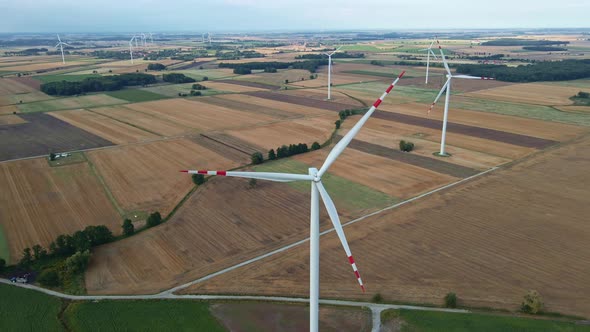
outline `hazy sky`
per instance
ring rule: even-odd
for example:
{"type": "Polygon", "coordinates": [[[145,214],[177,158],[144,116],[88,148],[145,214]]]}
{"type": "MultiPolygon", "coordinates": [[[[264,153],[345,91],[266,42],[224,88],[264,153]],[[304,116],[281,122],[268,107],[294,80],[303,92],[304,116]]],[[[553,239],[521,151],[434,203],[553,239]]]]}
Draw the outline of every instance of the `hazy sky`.
{"type": "Polygon", "coordinates": [[[302,30],[385,29],[390,30],[413,29],[460,28],[531,28],[590,27],[590,0],[569,0],[559,1],[537,0],[491,0],[487,1],[469,0],[425,0],[421,1],[403,0],[329,0],[220,0],[216,1],[200,0],[140,0],[136,1],[116,0],[0,0],[0,32],[83,32],[184,31],[254,31],[277,30],[302,30]]]}

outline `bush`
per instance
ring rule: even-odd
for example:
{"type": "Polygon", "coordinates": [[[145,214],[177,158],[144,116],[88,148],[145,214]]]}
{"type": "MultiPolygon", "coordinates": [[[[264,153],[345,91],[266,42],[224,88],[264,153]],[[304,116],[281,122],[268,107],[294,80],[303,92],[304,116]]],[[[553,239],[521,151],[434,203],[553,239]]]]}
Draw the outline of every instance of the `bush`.
{"type": "Polygon", "coordinates": [[[150,63],[147,68],[148,70],[152,70],[159,71],[166,69],[166,66],[162,64],[158,63],[150,63]]]}
{"type": "Polygon", "coordinates": [[[320,144],[317,142],[313,142],[312,147],[311,145],[311,149],[312,151],[317,150],[321,148],[320,144]]]}
{"type": "Polygon", "coordinates": [[[371,301],[374,303],[382,303],[383,299],[382,295],[379,293],[377,293],[373,296],[371,301]]]}
{"type": "Polygon", "coordinates": [[[335,121],[336,130],[337,129],[339,129],[341,125],[342,121],[343,120],[339,120],[335,121]]]}
{"type": "Polygon", "coordinates": [[[444,301],[445,307],[450,308],[456,308],[457,306],[457,297],[455,293],[451,292],[448,292],[444,298],[444,301]]]}
{"type": "Polygon", "coordinates": [[[56,154],[52,152],[52,153],[49,154],[49,158],[51,161],[55,160],[56,156],[56,154]]]}
{"type": "Polygon", "coordinates": [[[404,152],[409,152],[413,150],[414,148],[414,143],[410,142],[407,142],[403,140],[402,139],[399,143],[400,150],[404,152]]]}
{"type": "Polygon", "coordinates": [[[256,152],[251,155],[251,160],[252,164],[256,165],[257,164],[261,164],[263,161],[263,157],[262,153],[258,152],[256,152]]]}
{"type": "Polygon", "coordinates": [[[204,183],[205,182],[205,178],[203,174],[193,174],[192,177],[192,179],[195,185],[200,185],[204,183]]]}
{"type": "Polygon", "coordinates": [[[522,302],[521,307],[521,312],[532,314],[536,314],[542,311],[543,307],[542,297],[538,292],[534,290],[530,290],[525,295],[522,302]]]}
{"type": "Polygon", "coordinates": [[[47,255],[47,251],[43,247],[38,244],[32,247],[33,253],[33,258],[36,260],[42,259],[46,257],[47,255]]]}
{"type": "Polygon", "coordinates": [[[6,265],[6,261],[4,259],[0,258],[0,271],[1,273],[4,269],[6,265]]]}
{"type": "Polygon", "coordinates": [[[126,236],[131,236],[133,233],[134,235],[134,226],[131,220],[129,219],[125,219],[122,226],[123,230],[123,234],[126,236]]]}
{"type": "Polygon", "coordinates": [[[60,280],[58,272],[53,268],[49,268],[42,271],[41,272],[37,278],[37,280],[42,286],[51,287],[56,287],[60,285],[60,280]]]}
{"type": "Polygon", "coordinates": [[[162,223],[162,218],[159,212],[155,212],[151,214],[150,215],[146,221],[147,228],[148,227],[153,227],[158,225],[162,223]]]}
{"type": "Polygon", "coordinates": [[[190,93],[191,96],[200,96],[202,95],[201,91],[199,91],[191,90],[190,93]]]}
{"type": "MultiPolygon", "coordinates": [[[[208,81],[208,77],[206,76],[205,75],[202,79],[202,81],[208,81]]],[[[202,67],[201,68],[202,70],[202,67]]]]}
{"type": "Polygon", "coordinates": [[[270,160],[274,160],[276,159],[276,155],[274,149],[270,149],[272,150],[269,150],[268,155],[268,159],[270,160]]]}
{"type": "Polygon", "coordinates": [[[590,98],[590,93],[586,92],[584,92],[580,91],[577,95],[576,97],[579,98],[590,98]]]}
{"type": "Polygon", "coordinates": [[[285,84],[288,84],[289,82],[289,80],[287,79],[285,79],[285,84]]]}
{"type": "Polygon", "coordinates": [[[90,257],[90,250],[83,251],[79,251],[65,260],[65,267],[66,271],[72,274],[83,272],[86,268],[88,264],[90,257]]]}

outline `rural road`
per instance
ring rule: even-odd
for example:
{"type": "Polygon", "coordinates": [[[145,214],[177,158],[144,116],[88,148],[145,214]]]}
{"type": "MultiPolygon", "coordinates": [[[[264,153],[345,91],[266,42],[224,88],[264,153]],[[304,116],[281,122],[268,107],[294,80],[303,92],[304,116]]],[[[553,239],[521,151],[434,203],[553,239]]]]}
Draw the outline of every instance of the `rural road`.
{"type": "MultiPolygon", "coordinates": [[[[0,283],[6,284],[41,292],[50,295],[64,299],[73,300],[138,300],[161,299],[182,299],[205,300],[241,300],[278,302],[305,303],[310,301],[306,298],[282,297],[264,296],[244,296],[222,295],[178,295],[166,292],[149,295],[70,295],[42,288],[34,285],[13,283],[9,280],[0,278],[0,283]]],[[[380,314],[383,310],[392,309],[398,309],[417,310],[447,312],[462,313],[469,313],[468,310],[405,305],[385,304],[378,304],[366,302],[320,299],[320,304],[338,306],[361,307],[369,308],[372,312],[373,332],[378,332],[381,327],[380,314]]]]}

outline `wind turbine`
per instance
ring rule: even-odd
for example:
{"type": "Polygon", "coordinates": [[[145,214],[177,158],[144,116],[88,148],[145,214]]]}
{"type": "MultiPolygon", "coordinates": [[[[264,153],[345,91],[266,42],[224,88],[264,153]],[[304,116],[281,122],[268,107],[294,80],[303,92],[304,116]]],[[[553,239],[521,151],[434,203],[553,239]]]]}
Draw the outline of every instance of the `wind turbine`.
{"type": "Polygon", "coordinates": [[[65,60],[63,48],[63,45],[70,46],[70,45],[66,43],[61,41],[59,34],[57,34],[58,42],[55,47],[56,49],[59,45],[61,51],[62,59],[62,63],[65,64],[65,60]]]}
{"type": "Polygon", "coordinates": [[[267,172],[212,171],[204,170],[186,170],[180,171],[192,174],[214,175],[266,180],[280,182],[307,181],[311,183],[310,242],[310,332],[318,332],[319,302],[319,203],[321,197],[330,218],[361,288],[364,292],[365,288],[352,255],[341,224],[336,207],[322,183],[322,177],[355,136],[399,80],[406,72],[402,72],[391,84],[367,112],[341,140],[331,150],[319,171],[315,168],[309,168],[308,174],[275,173],[267,172]]]}
{"type": "Polygon", "coordinates": [[[141,36],[144,48],[146,45],[146,35],[143,33],[141,33],[141,36]]]}
{"type": "Polygon", "coordinates": [[[150,33],[148,33],[150,37],[151,43],[153,46],[153,35],[150,31],[150,33]]]}
{"type": "Polygon", "coordinates": [[[209,32],[207,34],[208,36],[208,40],[210,46],[211,44],[211,33],[209,32]]]}
{"type": "Polygon", "coordinates": [[[133,49],[133,43],[134,39],[135,39],[137,43],[136,36],[135,34],[130,40],[129,42],[129,46],[131,61],[132,65],[134,63],[133,58],[132,47],[133,49]]]}
{"type": "Polygon", "coordinates": [[[322,54],[329,56],[328,57],[329,62],[328,67],[328,96],[327,100],[330,100],[331,98],[331,73],[332,61],[331,59],[332,55],[336,53],[342,46],[340,46],[335,50],[331,52],[326,52],[322,54]]]}
{"type": "Polygon", "coordinates": [[[427,51],[427,62],[426,77],[425,84],[428,84],[429,66],[429,62],[430,56],[431,53],[437,60],[437,57],[435,53],[433,52],[432,47],[435,41],[433,40],[428,48],[420,50],[421,51],[427,51]]]}
{"type": "Polygon", "coordinates": [[[205,34],[207,33],[203,33],[202,36],[202,43],[205,43],[205,34]]]}
{"type": "Polygon", "coordinates": [[[429,114],[442,94],[446,90],[445,102],[444,111],[443,122],[441,142],[439,156],[447,156],[445,150],[446,132],[448,116],[449,101],[450,97],[451,86],[451,82],[453,78],[469,79],[486,80],[494,80],[494,78],[486,77],[481,77],[465,75],[453,75],[450,70],[448,65],[443,51],[438,39],[436,40],[443,61],[444,67],[447,73],[447,79],[434,101],[429,108],[428,113],[429,114]]]}

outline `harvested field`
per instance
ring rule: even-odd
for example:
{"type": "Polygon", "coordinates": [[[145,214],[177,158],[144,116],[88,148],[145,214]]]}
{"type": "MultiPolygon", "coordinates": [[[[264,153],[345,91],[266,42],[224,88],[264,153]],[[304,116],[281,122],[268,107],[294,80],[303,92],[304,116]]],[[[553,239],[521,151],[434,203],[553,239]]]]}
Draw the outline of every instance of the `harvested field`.
{"type": "Polygon", "coordinates": [[[203,168],[212,167],[227,169],[238,166],[238,164],[215,153],[210,150],[187,139],[175,139],[177,140],[158,141],[145,144],[129,145],[114,149],[95,150],[88,153],[89,158],[105,181],[120,207],[126,211],[158,211],[165,217],[172,209],[194,185],[189,177],[182,175],[179,170],[195,167],[203,168]]]}
{"type": "Polygon", "coordinates": [[[74,97],[59,98],[42,101],[27,103],[18,105],[19,110],[22,112],[47,112],[59,110],[74,109],[95,107],[122,104],[127,103],[127,101],[111,97],[105,94],[98,94],[94,95],[89,95],[74,97]]]}
{"type": "Polygon", "coordinates": [[[15,78],[9,78],[9,79],[25,85],[30,87],[36,90],[39,90],[42,82],[32,77],[17,77],[15,78]]]}
{"type": "Polygon", "coordinates": [[[225,140],[220,140],[219,135],[209,134],[215,136],[213,137],[209,136],[207,137],[202,134],[195,137],[190,138],[191,140],[204,147],[235,162],[241,165],[245,165],[251,163],[251,153],[247,153],[231,145],[225,140]]]}
{"type": "MultiPolygon", "coordinates": [[[[451,106],[449,113],[449,120],[456,123],[485,128],[552,140],[568,140],[574,138],[587,131],[588,129],[584,127],[513,116],[467,110],[455,108],[451,106]]],[[[386,105],[379,108],[382,111],[389,111],[431,119],[443,120],[443,105],[438,105],[429,115],[427,111],[429,106],[424,104],[409,103],[393,106],[386,105]]]]}
{"type": "Polygon", "coordinates": [[[0,116],[0,126],[5,125],[12,125],[26,123],[27,121],[17,115],[9,114],[10,115],[6,115],[0,116]]]}
{"type": "Polygon", "coordinates": [[[103,138],[116,144],[122,144],[157,138],[158,136],[107,117],[90,111],[80,110],[74,110],[72,111],[63,111],[48,113],[51,115],[70,124],[103,138]]]}
{"type": "Polygon", "coordinates": [[[112,145],[113,144],[109,141],[78,128],[58,119],[45,114],[21,114],[20,116],[26,123],[7,125],[0,125],[0,161],[42,155],[46,155],[52,152],[61,152],[93,148],[112,145]]]}
{"type": "Polygon", "coordinates": [[[191,130],[187,127],[180,124],[156,117],[152,115],[130,109],[124,106],[113,106],[115,107],[96,108],[91,111],[97,113],[98,113],[114,119],[131,125],[152,133],[167,136],[172,136],[181,134],[191,130]]]}
{"type": "Polygon", "coordinates": [[[575,95],[581,90],[576,87],[572,87],[551,85],[547,85],[536,83],[525,83],[483,90],[476,92],[467,93],[466,96],[489,99],[513,102],[525,103],[541,105],[570,105],[572,101],[568,98],[575,95]]]}
{"type": "MultiPolygon", "coordinates": [[[[587,287],[590,283],[590,249],[587,244],[590,233],[587,217],[590,213],[590,198],[587,194],[590,178],[586,175],[590,162],[590,138],[586,136],[576,142],[543,152],[509,167],[389,211],[368,218],[344,229],[368,291],[361,294],[335,232],[321,238],[321,296],[325,298],[344,298],[369,300],[373,294],[380,293],[386,301],[393,301],[441,304],[445,293],[456,292],[464,305],[518,310],[523,294],[533,288],[542,294],[547,311],[588,317],[590,310],[590,299],[587,295],[587,287]]],[[[256,294],[291,296],[307,296],[308,288],[308,257],[308,245],[304,244],[193,286],[183,293],[256,294]]]]}
{"type": "Polygon", "coordinates": [[[590,106],[557,106],[556,108],[562,111],[569,112],[586,114],[590,114],[590,106]]]}
{"type": "Polygon", "coordinates": [[[24,103],[29,103],[52,99],[55,98],[39,91],[31,92],[0,96],[0,105],[16,105],[24,103]]]}
{"type": "MultiPolygon", "coordinates": [[[[240,332],[255,331],[305,331],[309,329],[309,308],[304,305],[269,303],[245,302],[247,303],[218,303],[211,305],[210,311],[230,331],[240,332]]],[[[356,332],[363,331],[371,331],[372,322],[370,310],[365,309],[338,307],[320,306],[319,317],[319,330],[324,331],[352,331],[356,332]]]]}
{"type": "MultiPolygon", "coordinates": [[[[253,82],[275,86],[277,88],[278,88],[284,85],[286,80],[293,82],[300,81],[302,77],[306,81],[302,81],[302,83],[308,83],[316,80],[308,80],[310,73],[309,71],[300,69],[291,69],[289,70],[280,70],[276,73],[260,73],[248,75],[242,75],[235,78],[238,81],[253,82]]],[[[316,85],[321,83],[315,82],[316,85]]],[[[327,84],[324,80],[324,84],[328,85],[327,84]]]]}
{"type": "Polygon", "coordinates": [[[299,96],[295,96],[282,93],[276,93],[265,91],[261,91],[259,92],[253,92],[248,94],[255,97],[267,99],[304,106],[317,108],[322,110],[339,111],[345,109],[355,108],[356,103],[341,103],[329,101],[325,101],[309,98],[299,96]]]}
{"type": "Polygon", "coordinates": [[[226,81],[208,81],[200,83],[210,89],[213,89],[221,91],[236,92],[234,93],[248,92],[266,90],[269,88],[264,88],[252,86],[251,85],[239,84],[239,82],[235,81],[228,80],[226,81]],[[238,82],[238,83],[233,84],[232,82],[238,82]]]}
{"type": "MultiPolygon", "coordinates": [[[[230,95],[218,96],[218,98],[255,106],[255,109],[259,108],[275,110],[276,116],[281,117],[314,116],[326,114],[326,110],[310,105],[302,105],[263,97],[246,95],[247,94],[242,94],[238,95],[230,95]]],[[[243,108],[250,109],[247,105],[243,108]]],[[[270,93],[272,97],[276,94],[270,93]]],[[[265,115],[269,112],[263,111],[265,115]]],[[[252,93],[258,93],[257,91],[252,93]]]]}
{"type": "MultiPolygon", "coordinates": [[[[428,190],[456,180],[456,178],[451,176],[431,171],[427,169],[415,166],[399,161],[367,153],[354,149],[349,149],[344,151],[330,169],[330,173],[374,189],[391,196],[402,199],[406,199],[428,190]]],[[[313,152],[304,154],[294,157],[296,160],[304,162],[310,165],[322,165],[329,151],[325,150],[320,150],[313,152]]]]}
{"type": "MultiPolygon", "coordinates": [[[[281,109],[276,108],[276,105],[264,106],[268,100],[258,98],[246,95],[240,95],[237,97],[227,98],[232,95],[225,95],[222,96],[199,98],[199,101],[218,106],[233,109],[237,109],[244,112],[251,112],[257,114],[262,114],[274,117],[278,119],[295,118],[300,117],[304,115],[295,112],[291,112],[281,109]]],[[[293,108],[292,105],[286,104],[287,108],[293,108]]],[[[271,104],[279,102],[271,102],[271,104]]]]}
{"type": "Polygon", "coordinates": [[[157,101],[127,105],[128,108],[174,123],[192,128],[197,131],[208,131],[240,127],[246,127],[261,123],[274,121],[277,119],[264,115],[254,115],[251,113],[239,111],[200,102],[195,100],[179,99],[157,101]]]}
{"type": "Polygon", "coordinates": [[[258,145],[247,142],[238,138],[225,133],[220,132],[218,133],[213,133],[201,134],[200,136],[210,141],[215,142],[233,150],[249,156],[256,152],[264,153],[266,149],[258,145]]]}
{"type": "Polygon", "coordinates": [[[84,62],[78,61],[68,61],[65,65],[60,61],[58,62],[36,63],[32,64],[12,66],[8,67],[2,67],[2,71],[28,72],[38,72],[56,69],[60,69],[73,67],[85,65],[89,64],[84,62]]]}
{"type": "MultiPolygon", "coordinates": [[[[295,90],[289,90],[282,92],[286,94],[298,96],[324,101],[325,101],[327,97],[327,89],[297,89],[295,90]]],[[[358,101],[345,95],[344,93],[331,90],[331,101],[337,103],[350,105],[351,108],[360,108],[365,106],[358,101]]]]}
{"type": "Polygon", "coordinates": [[[333,115],[325,115],[318,117],[292,120],[288,122],[279,122],[271,124],[248,128],[225,131],[230,135],[254,145],[260,146],[265,149],[260,152],[264,153],[271,149],[275,149],[282,145],[305,143],[310,147],[315,140],[321,144],[329,139],[334,128],[334,122],[337,118],[333,115]]]}
{"type": "MultiPolygon", "coordinates": [[[[7,114],[11,114],[15,112],[18,112],[18,108],[14,105],[9,105],[7,106],[0,106],[0,115],[7,114]]],[[[1,99],[3,97],[0,97],[0,101],[1,99]]]]}
{"type": "MultiPolygon", "coordinates": [[[[217,271],[281,246],[292,243],[306,236],[309,230],[309,193],[302,193],[284,184],[259,181],[255,189],[249,189],[248,179],[214,178],[198,189],[168,222],[155,228],[124,240],[99,247],[93,253],[90,265],[86,273],[86,288],[90,294],[141,294],[154,293],[217,271]]],[[[187,183],[191,183],[190,177],[177,172],[173,173],[187,183]]],[[[328,225],[327,215],[322,213],[321,226],[324,230],[328,225]]],[[[219,162],[197,166],[222,166],[219,162]]]]}
{"type": "Polygon", "coordinates": [[[0,222],[5,232],[10,253],[10,262],[15,263],[20,259],[24,248],[39,244],[46,248],[59,234],[71,234],[90,225],[105,225],[116,234],[120,233],[120,217],[109,200],[103,188],[87,163],[82,163],[57,167],[50,167],[44,157],[28,160],[0,163],[0,199],[0,222]]]}
{"type": "Polygon", "coordinates": [[[35,89],[25,84],[23,84],[13,79],[7,78],[0,78],[0,96],[5,95],[19,94],[31,92],[35,91],[35,89]]]}
{"type": "MultiPolygon", "coordinates": [[[[252,82],[248,81],[234,80],[219,80],[215,82],[224,83],[238,85],[255,88],[263,89],[268,90],[268,89],[272,90],[276,90],[280,88],[279,87],[274,85],[262,83],[252,82]]],[[[212,82],[207,82],[210,83],[212,82]]]]}
{"type": "MultiPolygon", "coordinates": [[[[325,66],[323,70],[318,71],[316,79],[310,80],[305,77],[305,80],[301,81],[294,81],[288,84],[290,85],[298,87],[312,88],[325,87],[327,88],[328,83],[327,66],[325,66]]],[[[332,75],[331,79],[333,86],[366,82],[369,81],[374,81],[379,79],[373,79],[362,76],[349,75],[345,74],[341,74],[337,75],[332,75]]]]}

